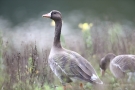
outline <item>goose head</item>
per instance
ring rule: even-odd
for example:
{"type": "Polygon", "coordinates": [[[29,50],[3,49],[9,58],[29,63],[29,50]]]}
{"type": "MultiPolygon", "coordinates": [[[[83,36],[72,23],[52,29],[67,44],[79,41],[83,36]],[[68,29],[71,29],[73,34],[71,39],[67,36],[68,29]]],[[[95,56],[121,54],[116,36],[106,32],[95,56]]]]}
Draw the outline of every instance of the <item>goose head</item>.
{"type": "Polygon", "coordinates": [[[62,18],[62,16],[60,12],[56,10],[52,10],[51,12],[46,14],[42,15],[42,17],[46,17],[51,19],[55,21],[61,20],[62,18]]]}
{"type": "Polygon", "coordinates": [[[99,64],[101,71],[101,75],[104,76],[106,70],[109,65],[110,62],[116,55],[112,53],[110,53],[108,54],[100,60],[100,66],[99,64]]]}

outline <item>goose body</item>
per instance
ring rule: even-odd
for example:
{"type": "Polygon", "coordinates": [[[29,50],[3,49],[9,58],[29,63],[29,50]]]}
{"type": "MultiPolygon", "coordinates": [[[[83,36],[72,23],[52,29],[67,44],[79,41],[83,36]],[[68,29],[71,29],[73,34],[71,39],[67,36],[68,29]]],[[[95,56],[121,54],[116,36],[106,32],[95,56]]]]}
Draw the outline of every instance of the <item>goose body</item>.
{"type": "Polygon", "coordinates": [[[77,53],[73,51],[68,50],[63,48],[64,49],[58,50],[60,51],[55,54],[51,54],[55,52],[53,51],[52,53],[52,49],[50,54],[49,57],[49,64],[52,70],[58,78],[59,78],[63,85],[67,83],[71,83],[70,82],[79,80],[79,81],[81,80],[93,83],[100,83],[98,84],[102,83],[100,79],[98,77],[93,67],[92,66],[87,60],[77,53]]]}
{"type": "Polygon", "coordinates": [[[55,35],[53,45],[51,49],[48,61],[50,66],[50,67],[54,73],[59,79],[64,86],[66,83],[70,83],[76,81],[76,80],[81,81],[79,80],[83,81],[87,81],[86,82],[102,84],[102,81],[101,81],[96,73],[96,72],[92,66],[87,60],[77,53],[73,51],[69,50],[66,49],[61,46],[60,39],[61,29],[62,25],[62,21],[61,17],[62,17],[60,12],[56,10],[54,10],[49,13],[42,16],[44,17],[48,17],[54,20],[55,22],[55,35]]]}
{"type": "Polygon", "coordinates": [[[135,72],[135,60],[134,55],[119,55],[115,57],[110,63],[110,69],[113,74],[116,78],[124,78],[125,74],[131,72],[135,72]]]}
{"type": "Polygon", "coordinates": [[[104,72],[106,70],[108,63],[110,63],[109,68],[110,66],[110,70],[115,77],[118,78],[123,78],[126,76],[124,75],[130,72],[135,72],[135,55],[120,55],[116,56],[113,54],[108,54],[103,58],[102,59],[100,63],[100,67],[104,72]],[[104,63],[106,64],[103,64],[104,63]]]}

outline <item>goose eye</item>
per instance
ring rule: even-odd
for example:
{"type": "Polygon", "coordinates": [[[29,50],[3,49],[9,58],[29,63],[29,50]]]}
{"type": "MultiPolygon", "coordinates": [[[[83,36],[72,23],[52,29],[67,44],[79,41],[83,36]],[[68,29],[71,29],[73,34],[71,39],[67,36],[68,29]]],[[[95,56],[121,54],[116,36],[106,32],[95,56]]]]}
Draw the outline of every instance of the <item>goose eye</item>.
{"type": "Polygon", "coordinates": [[[56,12],[52,13],[55,14],[56,14],[56,12]]]}

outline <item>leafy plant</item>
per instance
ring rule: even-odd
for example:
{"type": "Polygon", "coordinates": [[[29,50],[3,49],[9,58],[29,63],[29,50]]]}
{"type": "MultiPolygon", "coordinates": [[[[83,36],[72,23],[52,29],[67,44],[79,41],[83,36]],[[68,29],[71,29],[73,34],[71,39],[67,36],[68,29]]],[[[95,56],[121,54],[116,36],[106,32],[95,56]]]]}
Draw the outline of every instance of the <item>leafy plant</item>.
{"type": "Polygon", "coordinates": [[[92,50],[92,42],[91,31],[90,30],[93,25],[92,23],[88,24],[89,23],[81,23],[77,26],[80,26],[78,27],[82,29],[82,32],[85,44],[86,44],[86,47],[90,49],[91,52],[92,50]]]}

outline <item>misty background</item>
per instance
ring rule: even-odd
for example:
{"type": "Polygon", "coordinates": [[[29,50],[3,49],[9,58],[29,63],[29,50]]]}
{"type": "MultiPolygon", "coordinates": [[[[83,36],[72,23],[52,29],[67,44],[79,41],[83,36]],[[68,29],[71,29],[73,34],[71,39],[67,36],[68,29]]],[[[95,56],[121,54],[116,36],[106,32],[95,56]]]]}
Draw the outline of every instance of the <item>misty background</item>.
{"type": "Polygon", "coordinates": [[[47,47],[52,42],[53,38],[54,27],[51,27],[50,22],[51,24],[51,20],[44,18],[40,17],[44,14],[49,12],[52,10],[59,10],[62,14],[64,23],[63,26],[62,33],[65,37],[65,39],[69,39],[74,37],[72,36],[76,36],[74,39],[79,39],[80,35],[78,38],[77,36],[81,34],[79,33],[82,31],[78,28],[78,24],[87,22],[90,23],[96,23],[95,28],[97,28],[99,32],[100,31],[104,31],[102,27],[104,27],[105,23],[113,22],[117,22],[121,24],[127,28],[127,30],[131,31],[135,24],[135,9],[134,11],[135,5],[135,1],[133,0],[124,1],[122,0],[115,1],[109,0],[105,0],[99,1],[93,0],[77,1],[79,0],[69,1],[65,1],[61,0],[55,1],[49,0],[39,0],[41,1],[34,0],[30,1],[24,0],[15,0],[9,1],[1,0],[0,3],[0,32],[1,30],[4,38],[5,36],[5,41],[8,37],[12,43],[17,41],[17,43],[20,41],[24,41],[26,42],[30,40],[36,41],[35,40],[39,41],[38,43],[42,48],[44,43],[47,47]]]}
{"type": "MultiPolygon", "coordinates": [[[[52,20],[47,18],[42,18],[42,15],[48,13],[52,10],[59,10],[62,14],[63,22],[61,40],[62,46],[68,49],[73,50],[77,52],[87,59],[87,60],[91,62],[100,77],[100,69],[98,64],[101,58],[108,53],[112,52],[116,54],[116,55],[121,54],[135,54],[135,47],[134,49],[135,41],[135,0],[74,0],[0,0],[0,52],[1,50],[0,57],[0,72],[5,72],[0,74],[0,86],[1,90],[21,90],[38,90],[54,90],[58,83],[58,90],[62,90],[61,85],[57,78],[52,73],[47,63],[49,53],[52,45],[54,34],[54,27],[52,24],[52,20]],[[48,87],[51,87],[54,86],[53,89],[48,87]],[[42,89],[39,87],[44,87],[42,89]]],[[[106,78],[100,78],[106,83],[111,84],[109,88],[114,88],[112,89],[117,90],[122,86],[119,86],[117,80],[110,74],[106,74],[106,78]]],[[[90,84],[86,84],[85,87],[86,90],[92,89],[90,84]]],[[[79,88],[75,84],[74,89],[76,90],[79,88]]],[[[130,86],[130,90],[134,90],[135,86],[131,87],[130,86]]],[[[108,90],[107,88],[103,90],[108,90]]]]}

